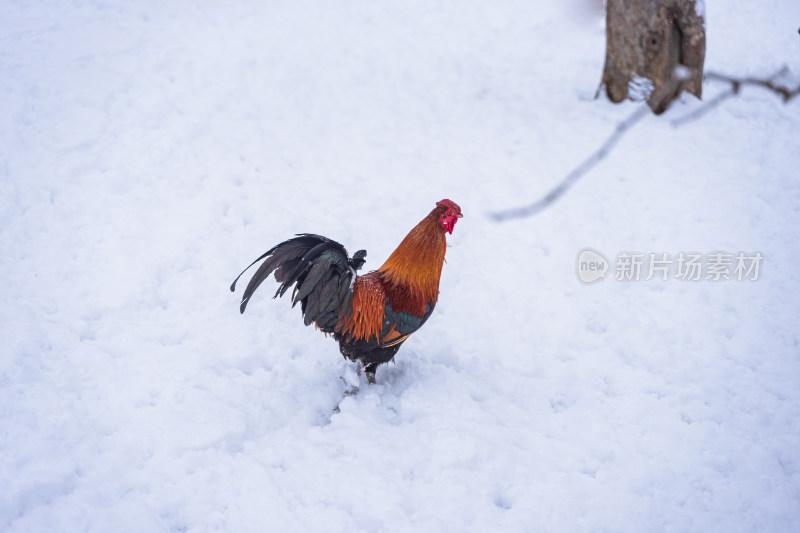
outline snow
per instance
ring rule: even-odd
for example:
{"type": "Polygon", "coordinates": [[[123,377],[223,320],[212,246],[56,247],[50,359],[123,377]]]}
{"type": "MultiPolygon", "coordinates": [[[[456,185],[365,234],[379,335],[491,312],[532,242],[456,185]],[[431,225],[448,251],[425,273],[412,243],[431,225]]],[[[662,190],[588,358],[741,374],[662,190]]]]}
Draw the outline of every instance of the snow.
{"type": "MultiPolygon", "coordinates": [[[[0,529],[9,532],[324,531],[783,532],[800,530],[800,373],[797,226],[800,103],[751,86],[698,119],[674,128],[671,121],[703,106],[689,95],[660,117],[648,116],[556,204],[532,218],[496,224],[486,214],[537,200],[593,152],[638,104],[592,100],[603,67],[604,33],[600,2],[245,2],[99,2],[6,2],[0,22],[0,257],[2,346],[0,353],[0,529]],[[242,316],[228,284],[251,260],[294,233],[317,232],[369,253],[365,270],[378,267],[410,229],[443,197],[456,201],[465,213],[450,241],[437,310],[369,387],[339,355],[336,343],[302,324],[298,311],[262,287],[242,316]],[[762,253],[758,281],[617,281],[612,274],[617,253],[762,253]],[[576,256],[589,247],[612,261],[607,278],[585,286],[576,277],[576,256]]],[[[708,4],[706,69],[733,75],[770,76],[786,63],[798,81],[800,3],[773,0],[728,10],[721,2],[708,4]]],[[[706,83],[706,101],[728,88],[720,82],[706,83]]]]}
{"type": "MultiPolygon", "coordinates": [[[[636,75],[634,75],[628,83],[629,97],[632,101],[645,101],[650,98],[654,88],[653,81],[648,78],[636,75]]],[[[678,79],[685,79],[685,76],[680,75],[683,72],[676,68],[673,75],[678,79]]]]}

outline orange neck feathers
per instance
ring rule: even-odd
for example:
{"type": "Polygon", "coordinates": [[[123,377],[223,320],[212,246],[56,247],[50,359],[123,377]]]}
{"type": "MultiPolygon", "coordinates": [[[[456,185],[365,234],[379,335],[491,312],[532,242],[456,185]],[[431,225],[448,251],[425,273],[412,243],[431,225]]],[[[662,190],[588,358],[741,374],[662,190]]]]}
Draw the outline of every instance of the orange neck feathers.
{"type": "MultiPolygon", "coordinates": [[[[436,304],[438,297],[438,287],[446,250],[446,240],[445,233],[439,223],[438,218],[445,209],[438,207],[413,228],[382,266],[377,270],[387,291],[393,293],[402,307],[408,307],[405,311],[419,314],[419,308],[424,313],[427,304],[436,304]]],[[[404,309],[394,309],[399,312],[404,309]]]]}

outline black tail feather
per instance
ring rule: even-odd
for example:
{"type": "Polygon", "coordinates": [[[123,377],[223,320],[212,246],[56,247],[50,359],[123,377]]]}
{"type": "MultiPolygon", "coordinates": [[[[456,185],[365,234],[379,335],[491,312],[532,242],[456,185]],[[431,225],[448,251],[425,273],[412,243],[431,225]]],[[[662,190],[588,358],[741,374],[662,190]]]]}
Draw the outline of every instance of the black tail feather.
{"type": "Polygon", "coordinates": [[[352,258],[348,258],[346,249],[339,243],[318,235],[310,234],[300,234],[296,237],[283,242],[267,251],[247,267],[234,281],[230,287],[233,292],[238,279],[253,265],[266,258],[250,280],[244,292],[239,311],[244,312],[251,297],[257,288],[274,272],[274,276],[279,285],[274,297],[282,296],[294,285],[292,297],[293,306],[300,302],[306,325],[316,323],[323,331],[332,332],[338,320],[338,310],[349,305],[352,294],[351,287],[356,270],[363,265],[366,252],[360,249],[352,258]]]}
{"type": "Polygon", "coordinates": [[[247,270],[260,261],[269,255],[274,249],[274,248],[263,254],[255,260],[242,271],[231,284],[230,289],[231,292],[235,292],[236,284],[241,277],[247,270]]]}

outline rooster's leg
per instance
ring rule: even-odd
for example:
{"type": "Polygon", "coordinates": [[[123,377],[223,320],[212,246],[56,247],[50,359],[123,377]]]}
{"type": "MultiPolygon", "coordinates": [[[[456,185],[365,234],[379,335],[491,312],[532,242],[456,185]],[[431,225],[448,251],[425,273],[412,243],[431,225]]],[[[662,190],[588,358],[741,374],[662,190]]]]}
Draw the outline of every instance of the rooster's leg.
{"type": "Polygon", "coordinates": [[[369,384],[375,384],[376,382],[375,377],[375,373],[378,365],[374,363],[365,366],[365,373],[367,380],[369,384]]]}

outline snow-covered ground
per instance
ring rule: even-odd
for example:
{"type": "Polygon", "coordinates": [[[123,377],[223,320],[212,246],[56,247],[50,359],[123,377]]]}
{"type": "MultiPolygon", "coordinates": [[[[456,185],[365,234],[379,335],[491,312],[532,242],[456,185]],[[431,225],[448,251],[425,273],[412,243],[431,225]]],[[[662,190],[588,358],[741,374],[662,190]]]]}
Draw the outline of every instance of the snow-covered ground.
{"type": "MultiPolygon", "coordinates": [[[[637,104],[592,100],[602,69],[605,37],[599,0],[464,2],[310,2],[97,1],[91,2],[5,2],[0,17],[0,471],[0,530],[10,532],[311,531],[800,532],[800,252],[796,240],[800,221],[800,98],[785,105],[774,93],[749,87],[700,119],[675,128],[671,122],[703,105],[688,96],[660,117],[649,116],[628,133],[609,156],[554,206],[536,217],[497,224],[485,215],[536,200],[597,148],[637,104]],[[357,395],[344,397],[345,381],[356,379],[332,340],[302,325],[298,311],[261,289],[242,317],[228,286],[239,270],[270,246],[298,232],[317,232],[369,252],[366,268],[377,268],[414,224],[445,196],[461,204],[466,217],[454,228],[435,315],[357,395]],[[614,267],[618,253],[760,253],[763,257],[757,281],[616,281],[614,267]],[[608,279],[586,286],[576,278],[575,256],[589,246],[611,261],[608,279]]],[[[800,69],[800,2],[773,0],[735,6],[709,1],[707,70],[765,77],[787,64],[796,83],[800,69]]],[[[706,100],[727,88],[709,81],[706,100]]]]}

